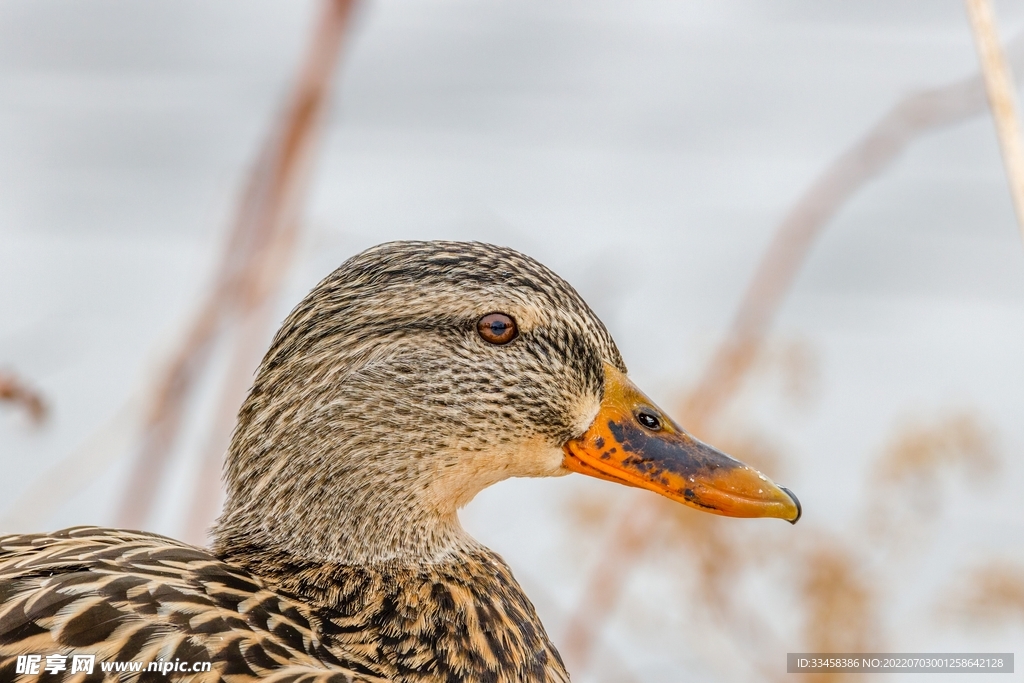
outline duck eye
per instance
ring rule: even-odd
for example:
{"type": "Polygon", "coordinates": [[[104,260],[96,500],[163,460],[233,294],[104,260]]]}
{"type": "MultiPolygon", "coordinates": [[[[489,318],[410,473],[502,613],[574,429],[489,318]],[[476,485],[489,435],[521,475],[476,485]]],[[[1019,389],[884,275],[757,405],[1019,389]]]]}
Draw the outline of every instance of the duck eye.
{"type": "Polygon", "coordinates": [[[658,416],[649,409],[645,408],[641,408],[636,413],[636,419],[642,426],[652,431],[659,431],[661,428],[661,422],[658,416]]]}
{"type": "Polygon", "coordinates": [[[502,313],[490,313],[482,317],[477,324],[477,329],[481,337],[487,342],[498,345],[507,344],[517,337],[518,331],[514,318],[502,313]]]}

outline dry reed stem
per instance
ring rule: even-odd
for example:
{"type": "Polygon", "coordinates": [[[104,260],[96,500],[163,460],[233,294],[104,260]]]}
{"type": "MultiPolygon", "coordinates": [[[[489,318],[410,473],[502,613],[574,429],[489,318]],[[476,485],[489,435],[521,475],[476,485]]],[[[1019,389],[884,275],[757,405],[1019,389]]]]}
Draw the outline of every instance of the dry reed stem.
{"type": "Polygon", "coordinates": [[[202,524],[198,519],[212,516],[219,478],[219,461],[241,399],[259,359],[253,344],[263,347],[269,301],[282,282],[296,242],[300,222],[296,219],[313,146],[328,96],[344,31],[355,0],[325,0],[323,11],[289,105],[254,166],[216,276],[215,284],[190,330],[154,390],[151,407],[142,428],[141,445],[127,487],[117,524],[131,528],[143,528],[151,512],[157,486],[181,429],[189,401],[208,363],[214,342],[231,326],[236,332],[231,364],[202,469],[205,477],[212,477],[213,487],[200,484],[189,522],[190,529],[202,524]],[[260,318],[262,324],[253,324],[253,316],[260,318]]]}
{"type": "Polygon", "coordinates": [[[235,335],[230,364],[215,417],[203,456],[200,475],[184,532],[185,540],[199,543],[204,540],[208,529],[219,509],[221,500],[220,473],[224,453],[237,417],[237,412],[252,381],[252,376],[264,353],[273,315],[273,295],[282,285],[297,243],[301,222],[299,217],[313,155],[321,130],[345,31],[354,6],[354,0],[327,0],[290,104],[279,126],[279,132],[268,142],[267,155],[272,173],[262,209],[250,212],[252,218],[267,225],[272,236],[254,265],[252,286],[246,289],[247,296],[235,335]]]}
{"type": "Polygon", "coordinates": [[[40,392],[30,387],[12,371],[0,371],[0,402],[8,402],[25,410],[32,421],[37,425],[42,424],[48,416],[48,407],[40,392]]]}
{"type": "MultiPolygon", "coordinates": [[[[815,239],[840,208],[871,179],[886,169],[916,139],[930,130],[960,122],[985,111],[983,75],[978,74],[948,85],[915,93],[897,103],[855,144],[831,163],[801,196],[778,227],[747,288],[725,338],[692,391],[685,398],[681,411],[682,423],[699,437],[708,432],[725,405],[738,391],[760,351],[766,335],[815,239]]],[[[650,528],[641,523],[657,503],[649,495],[637,495],[634,511],[621,517],[586,584],[585,598],[569,618],[563,655],[573,668],[585,669],[598,634],[617,603],[626,578],[653,539],[650,528]],[[634,549],[630,555],[622,555],[622,548],[634,549]]],[[[1011,47],[1015,61],[1024,61],[1024,38],[1018,37],[1011,47]]]]}
{"type": "Polygon", "coordinates": [[[978,51],[992,115],[995,125],[1020,231],[1024,239],[1024,150],[1022,146],[1018,114],[1013,82],[999,41],[990,0],[965,0],[972,30],[978,51]]]}

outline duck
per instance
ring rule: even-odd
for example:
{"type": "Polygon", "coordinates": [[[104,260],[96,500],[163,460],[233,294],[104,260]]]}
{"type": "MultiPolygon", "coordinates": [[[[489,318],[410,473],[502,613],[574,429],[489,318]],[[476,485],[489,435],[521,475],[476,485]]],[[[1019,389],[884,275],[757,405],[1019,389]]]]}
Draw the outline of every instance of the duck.
{"type": "Polygon", "coordinates": [[[512,477],[556,477],[577,473],[647,490],[700,511],[735,517],[767,517],[796,522],[802,510],[796,496],[761,473],[691,436],[634,385],[609,331],[571,285],[539,262],[512,249],[478,242],[406,241],[377,245],[348,260],[317,285],[289,314],[277,332],[240,410],[224,464],[225,504],[205,548],[147,532],[83,526],[55,532],[0,536],[0,680],[149,680],[155,662],[162,680],[368,683],[556,683],[570,680],[563,661],[505,560],[464,531],[457,512],[485,488],[512,477]]]}

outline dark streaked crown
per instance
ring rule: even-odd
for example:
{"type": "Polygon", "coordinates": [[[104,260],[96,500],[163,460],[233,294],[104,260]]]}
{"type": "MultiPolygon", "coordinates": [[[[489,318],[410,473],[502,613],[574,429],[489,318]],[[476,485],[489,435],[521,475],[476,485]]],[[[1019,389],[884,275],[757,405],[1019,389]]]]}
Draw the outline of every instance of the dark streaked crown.
{"type": "MultiPolygon", "coordinates": [[[[275,376],[274,369],[288,363],[323,363],[325,353],[353,354],[350,364],[390,343],[446,339],[444,351],[455,353],[446,363],[453,368],[461,362],[487,373],[489,380],[504,383],[542,373],[561,383],[565,393],[601,393],[604,361],[625,370],[621,355],[606,328],[573,287],[543,264],[510,248],[475,242],[405,241],[380,244],[352,257],[317,285],[285,320],[264,360],[262,376],[275,376]],[[520,318],[522,337],[513,349],[489,348],[476,338],[476,324],[482,314],[520,309],[537,314],[539,325],[520,318]]],[[[542,423],[552,418],[535,410],[532,418],[542,423]]],[[[270,389],[258,380],[254,392],[270,389]]],[[[573,434],[556,435],[567,440],[573,434]]]]}

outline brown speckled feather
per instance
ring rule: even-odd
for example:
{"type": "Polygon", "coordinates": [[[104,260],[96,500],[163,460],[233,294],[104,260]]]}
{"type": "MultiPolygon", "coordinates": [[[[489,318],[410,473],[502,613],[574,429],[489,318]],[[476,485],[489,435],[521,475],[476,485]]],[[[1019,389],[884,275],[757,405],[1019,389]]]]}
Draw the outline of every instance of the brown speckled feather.
{"type": "MultiPolygon", "coordinates": [[[[155,661],[159,659],[214,663],[210,674],[189,674],[195,681],[246,680],[302,680],[341,683],[379,683],[386,680],[363,666],[346,666],[343,649],[328,648],[320,637],[317,618],[306,605],[273,591],[243,568],[226,563],[206,551],[152,534],[80,526],[57,533],[0,537],[0,681],[15,681],[16,656],[24,654],[95,654],[98,661],[155,661]]],[[[97,663],[93,680],[103,679],[97,663]]]]}
{"type": "MultiPolygon", "coordinates": [[[[245,682],[253,680],[418,683],[558,683],[569,679],[534,610],[502,560],[470,537],[459,524],[457,511],[484,488],[506,478],[563,475],[563,444],[582,434],[595,418],[603,393],[605,364],[625,371],[611,336],[574,289],[546,267],[510,249],[477,243],[401,242],[376,246],[352,258],[320,283],[287,317],[263,361],[242,410],[226,459],[227,498],[211,551],[150,534],[82,527],[51,534],[0,537],[0,683],[13,680],[19,654],[95,654],[98,661],[211,661],[210,673],[157,675],[155,679],[245,682]],[[477,322],[496,311],[516,322],[516,338],[498,346],[481,337],[477,322]]],[[[145,672],[122,680],[150,680],[145,672]]]]}
{"type": "Polygon", "coordinates": [[[98,661],[212,661],[211,673],[187,674],[197,681],[248,680],[372,683],[387,681],[565,681],[561,663],[530,605],[501,559],[487,551],[469,561],[417,569],[398,565],[378,569],[283,562],[279,555],[252,550],[245,560],[259,567],[262,579],[242,566],[213,556],[210,552],[152,534],[80,526],[50,535],[0,536],[0,681],[13,681],[16,657],[21,654],[96,654],[98,661]]]}

